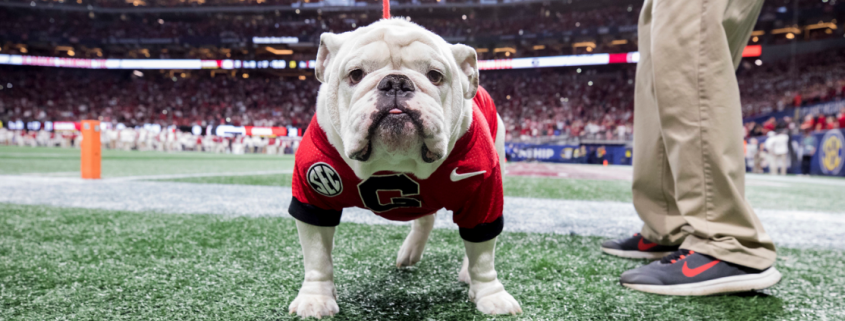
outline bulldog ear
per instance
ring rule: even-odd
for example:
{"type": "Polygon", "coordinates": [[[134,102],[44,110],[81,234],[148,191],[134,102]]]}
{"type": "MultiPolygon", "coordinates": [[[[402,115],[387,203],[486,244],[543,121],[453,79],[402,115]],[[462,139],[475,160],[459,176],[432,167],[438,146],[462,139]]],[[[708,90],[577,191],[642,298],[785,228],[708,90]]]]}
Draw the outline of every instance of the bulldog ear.
{"type": "Polygon", "coordinates": [[[456,61],[460,71],[461,81],[464,97],[466,99],[472,99],[476,95],[479,84],[479,73],[477,63],[477,58],[476,51],[471,47],[460,44],[456,44],[451,46],[452,53],[456,61]]]}
{"type": "Polygon", "coordinates": [[[339,49],[342,43],[342,35],[339,35],[331,33],[322,33],[320,39],[320,44],[317,55],[315,74],[317,81],[324,82],[329,78],[327,72],[332,61],[336,56],[339,49]]]}

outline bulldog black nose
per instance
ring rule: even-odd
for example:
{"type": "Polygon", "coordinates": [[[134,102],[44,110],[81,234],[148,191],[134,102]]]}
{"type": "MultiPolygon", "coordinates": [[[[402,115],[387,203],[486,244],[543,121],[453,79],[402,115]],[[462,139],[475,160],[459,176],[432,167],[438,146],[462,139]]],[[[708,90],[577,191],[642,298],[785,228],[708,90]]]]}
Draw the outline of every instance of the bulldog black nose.
{"type": "Polygon", "coordinates": [[[377,87],[378,89],[386,94],[391,95],[402,95],[411,93],[415,91],[415,87],[413,83],[407,76],[403,75],[388,75],[383,78],[379,83],[377,87]]]}

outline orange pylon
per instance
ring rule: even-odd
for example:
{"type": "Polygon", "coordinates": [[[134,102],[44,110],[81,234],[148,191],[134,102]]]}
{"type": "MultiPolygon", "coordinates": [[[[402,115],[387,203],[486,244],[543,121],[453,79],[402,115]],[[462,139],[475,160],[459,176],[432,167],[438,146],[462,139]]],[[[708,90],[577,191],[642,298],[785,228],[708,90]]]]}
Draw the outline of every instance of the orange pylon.
{"type": "Polygon", "coordinates": [[[81,160],[81,175],[83,179],[101,179],[101,157],[100,122],[96,120],[83,120],[81,126],[82,133],[81,160]]]}

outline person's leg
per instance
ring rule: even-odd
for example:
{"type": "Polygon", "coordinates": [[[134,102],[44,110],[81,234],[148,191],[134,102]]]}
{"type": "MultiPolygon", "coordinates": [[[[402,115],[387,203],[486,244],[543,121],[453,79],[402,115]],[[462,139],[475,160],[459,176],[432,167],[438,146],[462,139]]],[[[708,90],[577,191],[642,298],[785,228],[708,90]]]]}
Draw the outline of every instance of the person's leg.
{"type": "Polygon", "coordinates": [[[812,156],[808,155],[804,155],[802,158],[802,174],[805,175],[809,175],[810,173],[810,166],[811,164],[812,156]]]}
{"type": "Polygon", "coordinates": [[[741,111],[739,91],[735,71],[761,8],[763,1],[695,0],[682,1],[668,0],[655,0],[652,12],[651,41],[650,45],[654,74],[654,89],[667,157],[675,183],[675,197],[680,212],[686,223],[681,229],[688,234],[681,247],[728,262],[757,269],[764,269],[773,265],[776,256],[775,247],[744,195],[745,174],[743,161],[741,111]]]}
{"type": "Polygon", "coordinates": [[[675,202],[675,187],[660,127],[659,113],[655,94],[653,66],[651,47],[652,8],[654,1],[646,0],[639,18],[638,34],[640,59],[637,67],[635,93],[634,124],[633,182],[632,187],[633,203],[640,217],[643,221],[642,236],[649,241],[664,245],[679,245],[684,239],[685,234],[680,229],[686,222],[681,215],[675,202]]]}

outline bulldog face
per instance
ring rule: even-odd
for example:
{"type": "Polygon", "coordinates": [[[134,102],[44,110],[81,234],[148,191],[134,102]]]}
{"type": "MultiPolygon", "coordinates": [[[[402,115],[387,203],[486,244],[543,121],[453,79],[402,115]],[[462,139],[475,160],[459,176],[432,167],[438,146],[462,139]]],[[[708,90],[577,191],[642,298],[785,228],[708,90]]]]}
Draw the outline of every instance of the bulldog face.
{"type": "Polygon", "coordinates": [[[388,19],[342,34],[323,33],[317,59],[316,75],[322,84],[318,98],[317,115],[319,123],[331,142],[359,177],[363,178],[382,170],[410,172],[421,178],[427,178],[447,156],[458,137],[464,133],[471,120],[471,100],[477,91],[478,75],[475,50],[463,45],[448,44],[440,37],[415,24],[399,19],[388,19]]]}

